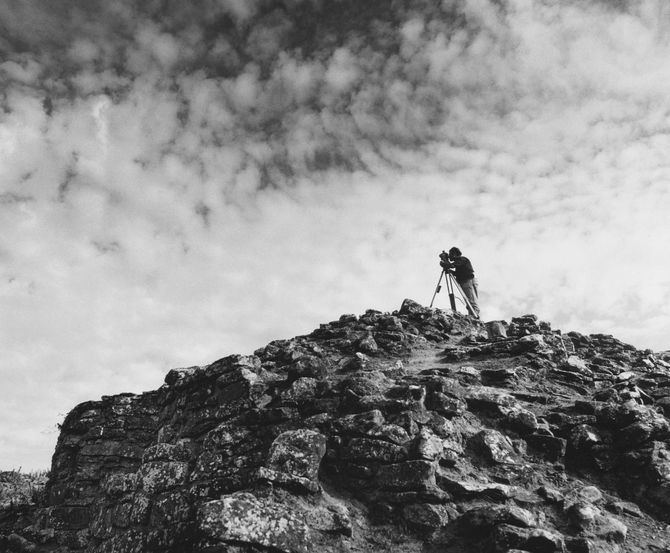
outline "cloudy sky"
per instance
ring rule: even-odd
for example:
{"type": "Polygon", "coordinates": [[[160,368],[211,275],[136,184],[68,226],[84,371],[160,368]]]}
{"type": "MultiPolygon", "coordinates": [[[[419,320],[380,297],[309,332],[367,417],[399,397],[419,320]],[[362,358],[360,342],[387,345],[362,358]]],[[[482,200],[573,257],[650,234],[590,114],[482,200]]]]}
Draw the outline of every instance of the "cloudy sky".
{"type": "Polygon", "coordinates": [[[564,331],[605,332],[642,348],[670,350],[670,11],[663,0],[402,0],[198,0],[4,0],[0,10],[0,468],[46,469],[57,437],[55,424],[78,402],[116,393],[157,388],[169,368],[205,364],[230,353],[249,353],[271,340],[305,333],[343,313],[397,309],[406,296],[428,305],[439,273],[437,253],[457,244],[472,261],[478,276],[483,319],[505,319],[531,312],[564,331]]]}

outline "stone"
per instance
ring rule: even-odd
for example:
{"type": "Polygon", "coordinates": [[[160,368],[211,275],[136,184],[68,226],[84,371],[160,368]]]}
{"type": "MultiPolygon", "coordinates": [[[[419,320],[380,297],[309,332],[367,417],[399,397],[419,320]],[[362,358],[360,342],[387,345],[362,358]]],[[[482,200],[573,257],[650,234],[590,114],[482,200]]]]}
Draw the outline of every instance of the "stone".
{"type": "Polygon", "coordinates": [[[538,429],[538,422],[535,414],[519,405],[515,405],[510,407],[501,407],[499,411],[504,415],[506,424],[511,428],[523,435],[531,433],[538,429]]]}
{"type": "Polygon", "coordinates": [[[579,357],[575,355],[570,355],[565,362],[562,367],[565,370],[590,375],[594,374],[588,367],[585,361],[579,357]]]}
{"type": "Polygon", "coordinates": [[[457,398],[451,397],[439,392],[432,392],[428,398],[428,402],[429,408],[446,417],[450,418],[455,416],[462,415],[466,408],[465,402],[457,398]]]}
{"type": "Polygon", "coordinates": [[[588,530],[598,538],[610,542],[621,544],[627,539],[628,527],[622,522],[614,517],[598,515],[595,520],[593,527],[588,530]]]}
{"type": "Polygon", "coordinates": [[[573,428],[570,434],[566,447],[566,456],[573,462],[580,464],[592,464],[594,460],[594,454],[595,448],[603,442],[603,438],[597,429],[591,425],[581,424],[573,428]]]}
{"type": "Polygon", "coordinates": [[[594,506],[585,502],[573,502],[566,508],[566,512],[573,524],[582,529],[587,529],[593,525],[600,511],[594,506]]]}
{"type": "Polygon", "coordinates": [[[508,524],[501,524],[495,528],[493,539],[496,551],[508,553],[516,548],[519,550],[534,553],[563,553],[565,550],[565,541],[563,537],[560,533],[537,528],[533,529],[522,528],[508,524]]]}
{"type": "Polygon", "coordinates": [[[573,502],[585,502],[595,504],[602,502],[603,498],[602,492],[596,486],[585,486],[574,489],[565,495],[566,506],[573,502]]]}
{"type": "Polygon", "coordinates": [[[408,456],[408,452],[406,448],[390,442],[381,440],[365,438],[350,438],[340,450],[340,458],[351,461],[368,461],[388,463],[397,463],[407,460],[408,456]]]}
{"type": "Polygon", "coordinates": [[[542,434],[532,434],[524,436],[524,438],[529,446],[543,454],[549,461],[557,461],[564,457],[566,452],[567,442],[564,438],[559,438],[554,436],[542,434]]]}
{"type": "Polygon", "coordinates": [[[441,458],[444,451],[443,440],[437,436],[427,428],[424,427],[420,430],[417,438],[416,451],[417,457],[431,461],[436,460],[441,458]]]}
{"type": "Polygon", "coordinates": [[[490,321],[485,323],[486,329],[490,340],[501,340],[507,338],[507,332],[506,325],[505,321],[490,321]]]}
{"type": "Polygon", "coordinates": [[[366,337],[361,339],[357,345],[357,349],[361,352],[370,355],[377,353],[380,348],[372,335],[367,335],[366,337]]]}
{"type": "Polygon", "coordinates": [[[281,394],[282,398],[287,401],[303,402],[313,398],[317,395],[318,379],[307,377],[300,377],[291,383],[290,387],[281,394]]]}
{"type": "Polygon", "coordinates": [[[33,543],[21,536],[17,534],[13,533],[8,536],[6,541],[7,549],[8,553],[31,553],[39,551],[37,545],[33,543]]]}
{"type": "Polygon", "coordinates": [[[488,385],[511,386],[517,379],[517,368],[497,368],[495,369],[483,369],[480,374],[483,381],[488,385]]]}
{"type": "Polygon", "coordinates": [[[168,386],[174,386],[180,383],[183,383],[187,381],[199,371],[202,369],[197,366],[193,366],[187,368],[171,369],[166,375],[164,381],[168,386]]]}
{"type": "Polygon", "coordinates": [[[138,488],[143,490],[148,494],[155,494],[183,484],[186,482],[189,472],[188,463],[184,462],[172,462],[152,461],[142,465],[137,474],[138,488]]]}
{"type": "Polygon", "coordinates": [[[385,490],[396,490],[400,491],[417,490],[428,490],[436,487],[436,480],[435,478],[436,468],[434,464],[430,462],[422,460],[415,460],[399,463],[379,466],[375,476],[375,484],[385,490]]]}
{"type": "Polygon", "coordinates": [[[405,299],[402,303],[401,307],[398,314],[410,317],[420,317],[427,313],[431,312],[425,308],[418,303],[410,299],[405,299]]]}
{"type": "Polygon", "coordinates": [[[635,373],[631,371],[623,371],[616,375],[616,379],[618,382],[622,382],[630,380],[635,377],[635,373]]]}
{"type": "Polygon", "coordinates": [[[319,491],[318,474],[320,463],[326,451],[326,438],[318,432],[307,429],[301,429],[283,432],[272,443],[265,466],[258,471],[260,478],[286,485],[292,485],[299,489],[312,493],[319,491]]]}
{"type": "Polygon", "coordinates": [[[540,496],[544,498],[551,503],[562,503],[564,500],[564,495],[560,491],[548,486],[541,486],[537,491],[540,496]]]}
{"type": "Polygon", "coordinates": [[[622,515],[627,515],[639,518],[643,516],[643,514],[638,505],[632,502],[618,500],[620,501],[614,501],[608,502],[605,506],[608,510],[615,514],[622,515]]]}
{"type": "Polygon", "coordinates": [[[208,538],[216,542],[235,542],[270,548],[285,553],[309,553],[312,549],[311,529],[305,524],[303,515],[292,511],[284,505],[276,505],[260,500],[250,493],[240,492],[217,500],[204,503],[198,513],[198,529],[208,538]]]}
{"type": "Polygon", "coordinates": [[[516,491],[513,487],[504,484],[489,482],[481,482],[465,480],[460,480],[441,470],[437,472],[436,480],[439,486],[452,494],[456,497],[469,499],[474,498],[489,499],[495,501],[504,501],[513,497],[516,491]]]}
{"type": "Polygon", "coordinates": [[[333,503],[325,506],[318,505],[311,508],[304,512],[305,521],[310,530],[317,530],[321,532],[349,537],[352,537],[354,528],[353,524],[349,511],[346,506],[339,503],[333,503]]]}
{"type": "Polygon", "coordinates": [[[670,425],[661,412],[670,401],[670,371],[655,357],[604,335],[563,337],[533,316],[515,318],[505,336],[464,315],[428,309],[408,300],[399,312],[344,316],[305,336],[272,342],[252,356],[229,356],[206,367],[172,370],[159,390],[107,397],[75,407],[63,423],[45,492],[27,490],[18,501],[2,496],[7,484],[0,472],[0,501],[11,502],[0,513],[0,552],[5,550],[10,535],[21,536],[42,550],[111,553],[196,550],[209,553],[374,550],[384,553],[400,549],[600,553],[648,548],[665,540],[659,524],[670,508],[670,425]]]}
{"type": "Polygon", "coordinates": [[[109,497],[116,498],[133,491],[137,488],[138,483],[137,474],[135,473],[117,473],[113,474],[110,474],[103,478],[101,482],[101,488],[109,497]]]}
{"type": "Polygon", "coordinates": [[[510,439],[498,431],[489,429],[485,429],[480,431],[468,441],[468,446],[481,455],[490,462],[501,464],[513,464],[517,463],[517,455],[510,439]]]}
{"type": "Polygon", "coordinates": [[[405,505],[402,510],[403,519],[407,521],[409,525],[419,530],[434,530],[447,525],[449,523],[453,510],[443,505],[437,505],[425,503],[417,503],[415,504],[405,505]]]}
{"type": "Polygon", "coordinates": [[[483,386],[473,386],[466,391],[465,395],[465,399],[469,408],[474,410],[481,409],[490,410],[499,413],[501,407],[509,408],[517,405],[516,399],[508,393],[502,392],[495,388],[483,386]]]}
{"type": "Polygon", "coordinates": [[[522,528],[527,528],[535,526],[535,517],[528,511],[519,507],[511,506],[488,505],[470,509],[461,515],[458,519],[458,523],[460,531],[467,535],[476,534],[480,532],[485,531],[501,524],[507,524],[522,528]]]}
{"type": "Polygon", "coordinates": [[[187,461],[191,458],[192,454],[187,445],[183,444],[178,444],[158,443],[146,449],[143,454],[142,459],[144,463],[155,461],[179,461],[183,462],[187,461]]]}

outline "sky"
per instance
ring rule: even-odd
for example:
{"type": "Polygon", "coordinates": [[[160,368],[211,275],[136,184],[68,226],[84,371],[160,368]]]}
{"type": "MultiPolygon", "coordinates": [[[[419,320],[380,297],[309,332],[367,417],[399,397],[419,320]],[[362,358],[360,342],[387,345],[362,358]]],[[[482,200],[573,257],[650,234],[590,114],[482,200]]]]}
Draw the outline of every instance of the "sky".
{"type": "MultiPolygon", "coordinates": [[[[204,365],[231,353],[248,354],[272,340],[303,334],[345,313],[398,309],[405,297],[429,305],[440,272],[438,252],[456,245],[471,259],[478,279],[483,320],[501,320],[532,312],[564,332],[607,333],[643,349],[670,350],[670,26],[670,9],[663,0],[382,0],[202,0],[187,3],[174,0],[5,0],[0,7],[0,470],[48,468],[60,421],[77,403],[107,395],[156,389],[170,368],[204,365]]],[[[439,294],[435,306],[447,309],[447,295],[439,294]]]]}

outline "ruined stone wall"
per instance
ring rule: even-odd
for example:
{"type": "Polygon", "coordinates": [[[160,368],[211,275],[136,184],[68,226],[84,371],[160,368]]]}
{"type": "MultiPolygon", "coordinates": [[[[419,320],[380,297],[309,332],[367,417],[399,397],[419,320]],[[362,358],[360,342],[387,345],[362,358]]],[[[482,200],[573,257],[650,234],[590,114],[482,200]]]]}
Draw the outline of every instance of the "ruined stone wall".
{"type": "Polygon", "coordinates": [[[426,309],[407,299],[396,314],[369,311],[360,317],[346,315],[306,336],[273,342],[249,356],[230,356],[205,367],[170,370],[161,389],[140,395],[124,394],[76,406],[62,425],[46,493],[27,527],[24,519],[0,538],[0,546],[14,551],[179,552],[356,551],[374,542],[376,551],[635,551],[636,544],[651,543],[670,510],[670,427],[663,411],[670,403],[670,367],[663,359],[603,335],[560,334],[531,315],[484,325],[465,316],[426,309]]]}

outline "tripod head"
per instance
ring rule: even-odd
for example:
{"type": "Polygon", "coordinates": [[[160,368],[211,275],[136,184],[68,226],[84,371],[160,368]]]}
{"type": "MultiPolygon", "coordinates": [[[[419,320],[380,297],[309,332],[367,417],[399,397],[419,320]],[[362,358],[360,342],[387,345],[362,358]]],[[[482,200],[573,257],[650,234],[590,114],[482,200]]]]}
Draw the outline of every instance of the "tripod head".
{"type": "Polygon", "coordinates": [[[453,266],[452,261],[449,254],[443,250],[439,255],[440,261],[440,266],[447,272],[453,272],[453,266]]]}

